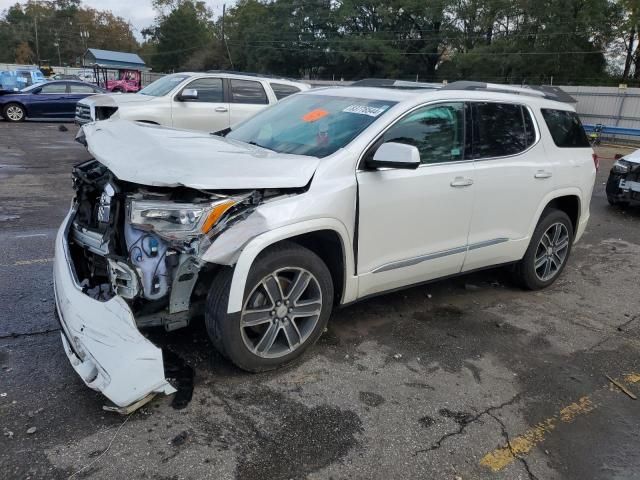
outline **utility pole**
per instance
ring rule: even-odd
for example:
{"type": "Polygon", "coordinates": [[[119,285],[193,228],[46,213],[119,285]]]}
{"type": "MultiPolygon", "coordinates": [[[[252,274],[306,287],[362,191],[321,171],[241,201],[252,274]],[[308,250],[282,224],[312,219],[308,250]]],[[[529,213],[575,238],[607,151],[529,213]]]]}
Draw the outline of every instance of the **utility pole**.
{"type": "Polygon", "coordinates": [[[226,4],[223,4],[222,23],[222,36],[226,49],[228,57],[230,62],[231,68],[233,71],[233,64],[230,53],[225,34],[225,26],[226,8],[226,4]]]}
{"type": "Polygon", "coordinates": [[[59,44],[59,40],[57,37],[55,43],[54,41],[54,45],[57,49],[58,57],[59,62],[58,63],[59,66],[62,66],[60,51],[59,44]]]}
{"type": "Polygon", "coordinates": [[[37,63],[38,67],[40,66],[39,45],[38,35],[37,16],[37,8],[34,16],[35,36],[36,49],[37,63]]]}

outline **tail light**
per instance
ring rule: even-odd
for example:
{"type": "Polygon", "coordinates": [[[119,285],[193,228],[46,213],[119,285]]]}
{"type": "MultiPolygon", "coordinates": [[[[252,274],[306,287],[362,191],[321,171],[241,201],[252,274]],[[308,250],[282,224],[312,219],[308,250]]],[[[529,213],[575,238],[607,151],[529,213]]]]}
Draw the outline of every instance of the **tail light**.
{"type": "Polygon", "coordinates": [[[600,163],[598,155],[594,152],[592,155],[593,161],[597,172],[598,170],[599,172],[600,163]]]}

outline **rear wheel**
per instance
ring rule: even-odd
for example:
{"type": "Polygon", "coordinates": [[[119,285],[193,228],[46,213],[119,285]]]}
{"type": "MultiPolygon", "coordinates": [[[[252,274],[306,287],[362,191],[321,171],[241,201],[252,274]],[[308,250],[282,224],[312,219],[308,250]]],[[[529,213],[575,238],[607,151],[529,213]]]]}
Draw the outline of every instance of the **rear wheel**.
{"type": "Polygon", "coordinates": [[[533,290],[545,288],[553,283],[558,277],[564,268],[570,255],[574,233],[572,222],[564,211],[549,209],[544,213],[535,230],[528,248],[522,260],[516,267],[515,273],[516,279],[523,287],[533,290]]]}
{"type": "Polygon", "coordinates": [[[229,291],[232,273],[231,269],[221,272],[214,282],[209,293],[205,318],[209,334],[216,348],[240,368],[255,372],[273,369],[295,360],[321,336],[330,315],[333,302],[333,287],[330,273],[326,265],[315,253],[294,243],[285,242],[263,252],[255,261],[248,276],[241,313],[227,314],[229,291]]]}
{"type": "Polygon", "coordinates": [[[20,122],[25,120],[26,114],[24,107],[22,105],[15,103],[8,103],[3,109],[2,113],[4,118],[9,121],[14,122],[20,122]]]}

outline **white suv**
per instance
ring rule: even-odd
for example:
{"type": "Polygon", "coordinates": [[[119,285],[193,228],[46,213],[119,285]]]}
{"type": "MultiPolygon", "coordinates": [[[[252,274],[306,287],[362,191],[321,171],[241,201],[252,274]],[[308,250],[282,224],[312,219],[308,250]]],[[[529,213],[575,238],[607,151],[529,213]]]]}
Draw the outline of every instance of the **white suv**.
{"type": "Polygon", "coordinates": [[[214,132],[223,130],[255,114],[261,110],[292,94],[309,89],[310,85],[300,82],[268,77],[227,73],[176,73],[161,78],[134,94],[111,94],[97,95],[77,102],[75,120],[78,125],[113,117],[177,128],[214,132]]]}
{"type": "Polygon", "coordinates": [[[596,170],[593,153],[574,108],[533,90],[463,83],[436,90],[396,90],[380,88],[326,88],[297,94],[244,122],[223,137],[112,119],[84,126],[79,137],[95,159],[74,167],[76,199],[56,238],[55,289],[65,348],[73,366],[86,382],[122,407],[137,402],[156,392],[174,392],[163,370],[162,352],[140,333],[139,328],[161,325],[168,331],[184,326],[199,313],[203,313],[210,338],[217,349],[244,370],[263,371],[291,362],[321,336],[333,308],[392,290],[498,265],[512,265],[518,281],[528,289],[544,288],[556,280],[567,263],[572,246],[585,231],[596,170]]]}

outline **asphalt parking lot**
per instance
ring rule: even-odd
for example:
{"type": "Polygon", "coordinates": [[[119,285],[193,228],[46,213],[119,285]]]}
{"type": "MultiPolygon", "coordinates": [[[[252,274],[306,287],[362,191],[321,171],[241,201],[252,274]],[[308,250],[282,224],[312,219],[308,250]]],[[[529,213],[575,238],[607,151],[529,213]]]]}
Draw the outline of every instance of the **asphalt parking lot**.
{"type": "MultiPolygon", "coordinates": [[[[608,206],[603,185],[612,161],[604,159],[593,197],[591,222],[562,277],[548,291],[524,292],[512,285],[505,270],[494,270],[386,295],[335,312],[323,337],[296,365],[268,374],[247,374],[236,369],[213,351],[201,324],[172,334],[154,334],[155,340],[187,361],[195,370],[194,398],[184,410],[173,409],[170,398],[160,397],[128,417],[102,411],[105,399],[85,386],[66,361],[55,319],[51,275],[54,234],[71,200],[70,166],[89,157],[87,151],[73,141],[77,126],[41,123],[10,124],[0,121],[0,429],[0,470],[3,478],[218,479],[369,479],[373,478],[478,479],[640,479],[640,403],[609,382],[607,374],[632,394],[640,395],[640,209],[617,210],[608,206]]],[[[601,149],[606,158],[622,150],[601,149]]]]}

